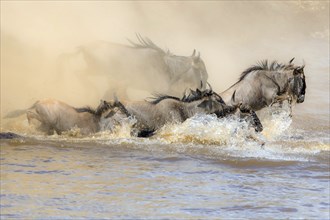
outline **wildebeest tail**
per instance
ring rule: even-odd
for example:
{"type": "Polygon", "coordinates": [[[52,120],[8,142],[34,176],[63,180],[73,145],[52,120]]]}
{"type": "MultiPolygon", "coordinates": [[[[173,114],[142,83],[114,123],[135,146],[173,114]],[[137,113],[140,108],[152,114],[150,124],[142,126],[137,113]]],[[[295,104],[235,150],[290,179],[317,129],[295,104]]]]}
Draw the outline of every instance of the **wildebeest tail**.
{"type": "Polygon", "coordinates": [[[36,102],[30,107],[26,109],[20,109],[12,111],[6,114],[3,118],[12,118],[19,117],[19,116],[24,114],[29,110],[35,108],[35,106],[38,102],[38,101],[36,102]]]}

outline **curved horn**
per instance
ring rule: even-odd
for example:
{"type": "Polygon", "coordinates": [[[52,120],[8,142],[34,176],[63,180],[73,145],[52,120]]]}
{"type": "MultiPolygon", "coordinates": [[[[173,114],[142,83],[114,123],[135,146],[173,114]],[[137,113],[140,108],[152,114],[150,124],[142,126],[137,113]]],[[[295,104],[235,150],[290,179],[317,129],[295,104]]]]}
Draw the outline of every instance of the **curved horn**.
{"type": "Polygon", "coordinates": [[[198,59],[200,58],[200,52],[198,52],[197,60],[198,59]]]}
{"type": "Polygon", "coordinates": [[[235,90],[231,98],[231,101],[234,107],[236,104],[235,98],[236,92],[236,90],[235,90]]]}
{"type": "Polygon", "coordinates": [[[194,57],[196,52],[196,49],[194,49],[192,54],[191,57],[194,57]]]}
{"type": "Polygon", "coordinates": [[[305,60],[303,58],[303,61],[302,70],[305,66],[305,60]]]}
{"type": "Polygon", "coordinates": [[[208,87],[209,85],[210,91],[214,91],[213,90],[209,82],[207,82],[208,87]]]}
{"type": "Polygon", "coordinates": [[[291,64],[295,58],[294,56],[289,62],[291,64]]]}

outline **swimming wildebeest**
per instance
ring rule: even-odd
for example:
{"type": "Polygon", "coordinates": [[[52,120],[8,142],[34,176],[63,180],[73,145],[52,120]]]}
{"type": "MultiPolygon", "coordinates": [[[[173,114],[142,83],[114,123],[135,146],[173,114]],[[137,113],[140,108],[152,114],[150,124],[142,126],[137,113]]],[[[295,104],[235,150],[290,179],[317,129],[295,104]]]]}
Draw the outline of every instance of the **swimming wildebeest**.
{"type": "Polygon", "coordinates": [[[10,118],[17,117],[25,113],[27,114],[28,121],[30,123],[32,119],[36,119],[41,123],[38,130],[45,132],[48,134],[53,134],[55,130],[56,134],[60,134],[65,131],[68,131],[76,127],[80,129],[80,133],[84,135],[97,132],[100,128],[99,123],[100,118],[103,112],[110,108],[106,103],[102,101],[96,110],[89,107],[75,108],[63,102],[57,100],[51,99],[46,99],[44,100],[40,100],[34,103],[30,108],[21,110],[16,110],[11,112],[7,114],[6,118],[10,118]]]}
{"type": "Polygon", "coordinates": [[[305,98],[306,84],[304,70],[304,66],[297,66],[293,64],[294,57],[286,64],[280,64],[274,61],[269,64],[267,60],[263,61],[257,65],[251,67],[245,70],[241,75],[238,82],[237,82],[228,89],[220,94],[227,105],[236,105],[238,102],[249,106],[256,111],[278,102],[283,102],[284,100],[288,100],[291,106],[291,101],[295,101],[298,103],[303,103],[305,98]],[[235,99],[231,98],[235,92],[235,99]]]}
{"type": "MultiPolygon", "coordinates": [[[[134,126],[137,136],[145,137],[151,135],[156,131],[167,123],[180,123],[197,114],[215,114],[220,118],[231,114],[235,114],[239,117],[248,122],[257,132],[261,132],[263,128],[257,115],[248,107],[240,104],[236,106],[229,106],[225,104],[220,96],[211,90],[207,89],[203,91],[196,89],[196,91],[191,90],[190,94],[186,95],[182,98],[166,95],[160,95],[155,97],[153,101],[134,101],[122,102],[117,100],[108,103],[111,106],[117,106],[119,110],[119,114],[126,116],[130,116],[135,118],[137,122],[134,126]]],[[[112,112],[110,118],[114,115],[112,112]]]]}
{"type": "Polygon", "coordinates": [[[90,87],[94,86],[90,77],[96,76],[103,77],[105,81],[108,81],[109,86],[108,96],[112,97],[114,91],[121,97],[125,96],[127,87],[154,93],[162,93],[180,96],[186,88],[194,88],[205,89],[208,75],[205,65],[199,54],[201,53],[196,54],[195,49],[191,56],[179,56],[172,54],[169,50],[165,51],[159,47],[148,38],[143,38],[137,34],[138,44],[129,40],[132,46],[124,45],[101,41],[78,47],[75,53],[69,54],[62,54],[59,59],[59,64],[64,70],[66,65],[69,65],[70,61],[79,58],[82,62],[81,66],[84,66],[80,72],[85,75],[78,78],[90,87]]]}

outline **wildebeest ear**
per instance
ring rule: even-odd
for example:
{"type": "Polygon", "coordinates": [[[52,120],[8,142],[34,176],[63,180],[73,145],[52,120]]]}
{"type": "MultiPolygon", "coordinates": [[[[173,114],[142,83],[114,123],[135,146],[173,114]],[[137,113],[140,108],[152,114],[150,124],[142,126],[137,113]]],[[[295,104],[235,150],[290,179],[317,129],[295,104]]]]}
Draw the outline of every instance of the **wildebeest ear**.
{"type": "MultiPolygon", "coordinates": [[[[212,87],[211,87],[210,83],[206,82],[209,87],[210,91],[213,91],[212,87]]],[[[201,82],[202,82],[202,81],[201,80],[201,82]]]]}
{"type": "Polygon", "coordinates": [[[194,64],[198,64],[200,61],[200,53],[199,51],[197,56],[193,56],[192,59],[193,57],[193,62],[194,64]]]}
{"type": "Polygon", "coordinates": [[[295,58],[293,57],[289,62],[289,64],[291,64],[295,58]]]}

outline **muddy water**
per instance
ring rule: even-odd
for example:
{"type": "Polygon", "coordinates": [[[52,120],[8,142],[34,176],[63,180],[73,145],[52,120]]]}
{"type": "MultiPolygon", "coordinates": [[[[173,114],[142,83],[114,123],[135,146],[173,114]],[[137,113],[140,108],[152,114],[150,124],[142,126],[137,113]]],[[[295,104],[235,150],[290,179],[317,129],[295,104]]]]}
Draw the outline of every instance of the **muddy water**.
{"type": "Polygon", "coordinates": [[[257,137],[266,142],[263,147],[257,142],[248,138],[250,132],[245,125],[232,119],[217,119],[212,116],[196,116],[179,125],[168,125],[155,138],[143,139],[130,137],[128,130],[124,128],[119,129],[116,134],[104,132],[88,137],[72,137],[73,133],[59,136],[29,135],[20,140],[5,141],[1,142],[1,217],[5,219],[10,217],[17,218],[52,218],[56,219],[99,218],[131,219],[142,218],[240,218],[244,217],[269,218],[310,218],[325,219],[329,218],[329,128],[320,126],[311,130],[295,128],[287,112],[278,110],[276,114],[266,115],[264,121],[268,127],[257,137]]]}

